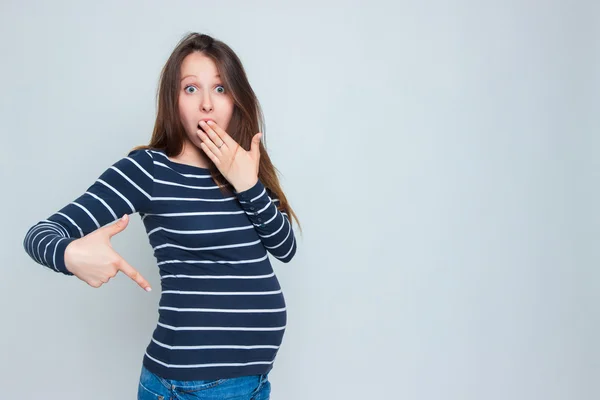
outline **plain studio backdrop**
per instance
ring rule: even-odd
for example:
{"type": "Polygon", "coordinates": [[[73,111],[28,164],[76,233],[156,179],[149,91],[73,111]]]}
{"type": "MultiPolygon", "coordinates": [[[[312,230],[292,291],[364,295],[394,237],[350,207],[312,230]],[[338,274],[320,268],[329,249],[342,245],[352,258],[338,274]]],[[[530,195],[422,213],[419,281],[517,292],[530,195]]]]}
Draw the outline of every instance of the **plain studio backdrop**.
{"type": "Polygon", "coordinates": [[[273,399],[471,399],[600,399],[599,226],[599,7],[596,1],[303,1],[298,3],[270,1],[80,2],[3,0],[0,7],[2,174],[0,399],[134,399],[143,355],[156,323],[160,288],[158,269],[138,214],[132,216],[129,228],[111,240],[116,250],[148,279],[155,290],[148,294],[122,273],[99,289],[36,264],[21,247],[27,230],[82,194],[102,172],[134,146],[149,142],[155,116],[155,96],[160,70],[179,39],[191,31],[206,33],[229,44],[240,57],[266,114],[266,145],[280,174],[283,187],[305,230],[298,237],[298,253],[288,265],[271,258],[288,304],[288,326],[271,375],[273,399]]]}

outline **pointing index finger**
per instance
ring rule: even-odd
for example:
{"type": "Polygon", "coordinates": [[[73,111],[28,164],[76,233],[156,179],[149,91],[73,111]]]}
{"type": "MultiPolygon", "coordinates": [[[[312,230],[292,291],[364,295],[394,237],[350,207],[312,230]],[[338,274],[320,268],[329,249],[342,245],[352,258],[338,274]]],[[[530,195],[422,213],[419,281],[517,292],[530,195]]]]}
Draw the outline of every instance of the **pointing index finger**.
{"type": "Polygon", "coordinates": [[[120,262],[118,263],[117,268],[128,276],[137,283],[142,288],[149,292],[152,290],[148,281],[134,268],[130,265],[123,259],[121,258],[120,262]]]}

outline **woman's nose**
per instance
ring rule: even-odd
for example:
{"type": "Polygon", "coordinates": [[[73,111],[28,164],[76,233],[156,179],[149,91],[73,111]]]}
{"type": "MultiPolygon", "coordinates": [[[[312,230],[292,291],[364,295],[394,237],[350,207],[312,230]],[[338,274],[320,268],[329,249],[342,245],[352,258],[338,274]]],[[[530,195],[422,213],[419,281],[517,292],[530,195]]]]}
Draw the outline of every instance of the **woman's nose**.
{"type": "Polygon", "coordinates": [[[202,111],[207,112],[212,111],[213,109],[213,105],[210,94],[208,93],[207,93],[202,97],[201,102],[201,107],[202,111]]]}
{"type": "Polygon", "coordinates": [[[201,105],[202,111],[207,112],[212,111],[213,107],[212,102],[208,99],[207,99],[203,101],[201,105]]]}

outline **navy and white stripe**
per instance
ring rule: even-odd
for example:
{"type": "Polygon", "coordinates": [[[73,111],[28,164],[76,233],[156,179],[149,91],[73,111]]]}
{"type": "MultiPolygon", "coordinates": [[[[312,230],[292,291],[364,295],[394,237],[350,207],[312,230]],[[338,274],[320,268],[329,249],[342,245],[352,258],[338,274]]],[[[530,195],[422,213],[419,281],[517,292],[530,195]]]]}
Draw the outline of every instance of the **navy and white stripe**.
{"type": "Polygon", "coordinates": [[[267,373],[271,370],[286,327],[286,304],[278,281],[270,263],[268,253],[287,264],[296,252],[295,237],[288,216],[276,208],[279,201],[259,180],[251,189],[224,196],[206,169],[171,161],[162,150],[135,150],[112,165],[79,197],[45,220],[40,221],[29,229],[23,242],[24,249],[36,262],[64,275],[73,275],[65,268],[64,251],[68,244],[119,218],[124,214],[140,213],[159,268],[162,289],[158,312],[159,319],[143,359],[144,365],[152,372],[167,379],[194,380],[226,378],[267,373]]]}

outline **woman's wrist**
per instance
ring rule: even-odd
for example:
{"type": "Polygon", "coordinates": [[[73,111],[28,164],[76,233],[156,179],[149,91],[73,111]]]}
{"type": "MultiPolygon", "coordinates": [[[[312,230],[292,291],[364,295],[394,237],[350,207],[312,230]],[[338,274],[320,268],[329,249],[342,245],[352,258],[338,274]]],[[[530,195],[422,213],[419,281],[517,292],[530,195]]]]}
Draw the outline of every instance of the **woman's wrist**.
{"type": "Polygon", "coordinates": [[[234,185],[234,189],[235,189],[237,193],[240,193],[248,190],[255,186],[258,182],[258,176],[251,181],[246,182],[239,184],[234,185]]]}

